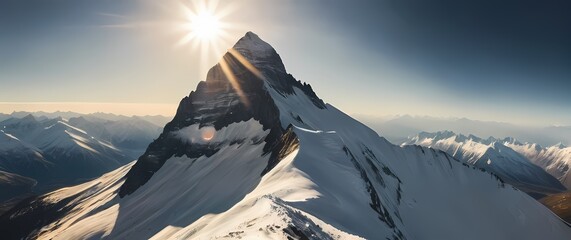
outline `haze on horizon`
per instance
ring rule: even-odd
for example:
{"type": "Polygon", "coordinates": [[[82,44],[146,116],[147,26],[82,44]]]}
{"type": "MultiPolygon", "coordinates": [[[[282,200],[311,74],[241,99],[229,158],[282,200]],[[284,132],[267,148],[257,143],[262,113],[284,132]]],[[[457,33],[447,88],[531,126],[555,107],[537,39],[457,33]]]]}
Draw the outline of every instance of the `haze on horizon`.
{"type": "MultiPolygon", "coordinates": [[[[229,48],[247,31],[253,31],[277,50],[291,75],[311,84],[321,98],[348,113],[375,117],[404,114],[444,117],[466,117],[472,119],[541,125],[571,125],[571,66],[571,34],[568,30],[570,4],[562,1],[483,1],[461,2],[447,0],[429,3],[415,0],[395,1],[362,1],[358,3],[342,1],[265,1],[247,0],[238,2],[218,1],[219,9],[231,9],[223,20],[235,26],[221,42],[222,50],[229,48]]],[[[64,0],[59,1],[5,0],[0,2],[0,100],[0,112],[43,110],[47,111],[108,112],[129,115],[172,115],[179,101],[204,80],[208,68],[216,63],[222,53],[208,52],[205,56],[198,47],[176,45],[184,35],[177,26],[187,18],[178,0],[161,1],[141,0],[110,1],[64,0]]],[[[190,6],[191,1],[181,1],[190,6]]]]}

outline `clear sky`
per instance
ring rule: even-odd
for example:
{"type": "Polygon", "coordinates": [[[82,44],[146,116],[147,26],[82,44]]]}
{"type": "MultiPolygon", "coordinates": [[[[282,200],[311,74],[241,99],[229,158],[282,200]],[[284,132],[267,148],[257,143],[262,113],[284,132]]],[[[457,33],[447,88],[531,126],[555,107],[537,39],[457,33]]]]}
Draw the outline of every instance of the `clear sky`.
{"type": "MultiPolygon", "coordinates": [[[[227,36],[217,42],[220,50],[228,48],[247,31],[252,31],[274,46],[283,59],[287,69],[298,79],[310,83],[321,98],[348,113],[375,116],[406,114],[445,117],[461,117],[517,123],[571,125],[571,4],[567,1],[488,0],[472,1],[439,0],[435,1],[407,0],[353,1],[329,0],[246,0],[242,1],[218,1],[217,11],[228,13],[220,19],[229,25],[227,36]]],[[[0,0],[0,112],[40,108],[81,111],[98,111],[148,115],[173,113],[180,99],[194,89],[199,81],[204,79],[208,67],[216,63],[222,52],[208,51],[206,56],[193,44],[178,44],[188,32],[182,27],[189,20],[182,4],[193,10],[193,1],[165,0],[0,0]],[[123,103],[114,107],[109,107],[114,103],[123,103]]]]}

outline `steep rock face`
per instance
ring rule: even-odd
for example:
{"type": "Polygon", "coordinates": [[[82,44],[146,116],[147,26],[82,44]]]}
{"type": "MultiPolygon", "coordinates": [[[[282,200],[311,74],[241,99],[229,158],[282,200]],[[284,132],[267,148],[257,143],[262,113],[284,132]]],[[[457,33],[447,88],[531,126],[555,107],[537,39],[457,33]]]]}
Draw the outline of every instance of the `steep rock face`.
{"type": "Polygon", "coordinates": [[[483,139],[473,135],[466,136],[449,131],[441,131],[443,132],[429,133],[423,132],[405,142],[404,145],[409,145],[414,144],[442,150],[446,152],[454,157],[479,168],[484,169],[497,175],[506,182],[536,197],[541,197],[548,194],[561,192],[565,190],[564,186],[542,169],[531,162],[525,157],[504,144],[504,142],[509,141],[515,142],[514,138],[501,140],[491,137],[487,139],[483,139]]]}
{"type": "Polygon", "coordinates": [[[566,239],[571,233],[571,229],[541,205],[525,194],[498,180],[496,176],[459,161],[441,151],[415,146],[400,147],[391,144],[373,131],[334,107],[319,100],[308,86],[288,79],[282,64],[276,64],[274,50],[252,33],[248,33],[225,57],[223,62],[212,69],[207,80],[182,101],[176,116],[160,137],[134,165],[128,165],[85,184],[59,190],[24,202],[0,217],[0,232],[9,238],[70,239],[84,238],[135,239],[363,239],[535,239],[539,238],[566,239]],[[228,69],[232,69],[233,77],[228,77],[228,69]]]}

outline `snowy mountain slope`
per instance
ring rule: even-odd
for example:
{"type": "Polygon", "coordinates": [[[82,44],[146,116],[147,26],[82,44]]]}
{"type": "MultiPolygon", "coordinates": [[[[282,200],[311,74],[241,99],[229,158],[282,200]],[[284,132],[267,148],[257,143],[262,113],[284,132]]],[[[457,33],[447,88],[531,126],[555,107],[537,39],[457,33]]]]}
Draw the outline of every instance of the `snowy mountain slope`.
{"type": "Polygon", "coordinates": [[[455,160],[443,152],[415,146],[400,147],[391,144],[367,127],[320,100],[309,86],[297,81],[286,72],[276,51],[252,33],[247,33],[209,73],[206,81],[199,83],[197,90],[182,100],[176,115],[160,136],[137,161],[85,184],[59,190],[25,202],[0,217],[0,232],[11,238],[26,237],[44,239],[104,238],[115,239],[206,239],[225,238],[264,239],[438,239],[567,239],[571,234],[571,229],[547,209],[525,194],[499,181],[497,177],[455,160]]]}
{"type": "Polygon", "coordinates": [[[0,170],[19,175],[30,176],[36,176],[40,175],[53,165],[53,164],[45,159],[41,150],[34,146],[19,139],[11,134],[4,132],[4,130],[0,130],[0,170]]]}
{"type": "Polygon", "coordinates": [[[571,147],[568,147],[562,144],[558,144],[548,147],[543,147],[538,144],[532,143],[521,143],[517,141],[512,141],[506,140],[504,144],[530,159],[532,162],[541,167],[546,171],[555,177],[567,188],[571,188],[571,172],[569,171],[571,166],[571,147]]]}
{"type": "Polygon", "coordinates": [[[32,178],[38,181],[36,191],[41,192],[48,190],[53,190],[55,186],[75,184],[100,175],[117,168],[128,162],[130,158],[126,156],[118,149],[112,145],[89,135],[81,129],[70,125],[67,121],[61,118],[49,119],[38,121],[30,114],[21,119],[13,118],[0,122],[2,128],[0,136],[0,168],[5,171],[32,178]]]}
{"type": "Polygon", "coordinates": [[[97,139],[89,135],[81,129],[74,127],[63,121],[58,121],[46,127],[30,142],[42,150],[47,160],[60,167],[52,169],[52,173],[55,175],[51,180],[58,181],[63,181],[67,182],[76,179],[90,178],[112,170],[128,162],[131,158],[124,155],[121,150],[112,145],[97,139]]]}
{"type": "Polygon", "coordinates": [[[449,131],[441,131],[443,132],[429,133],[423,132],[412,138],[403,144],[408,145],[414,144],[442,150],[456,158],[476,167],[481,168],[496,174],[508,183],[534,196],[560,192],[566,189],[559,182],[541,168],[535,165],[526,158],[509,147],[505,146],[502,141],[494,138],[482,139],[472,135],[467,136],[449,131]]]}
{"type": "Polygon", "coordinates": [[[73,118],[69,119],[69,124],[85,130],[90,135],[110,143],[114,146],[120,149],[126,154],[133,158],[136,158],[142,154],[148,145],[150,143],[160,135],[162,128],[139,117],[133,117],[112,121],[89,116],[73,118]]]}

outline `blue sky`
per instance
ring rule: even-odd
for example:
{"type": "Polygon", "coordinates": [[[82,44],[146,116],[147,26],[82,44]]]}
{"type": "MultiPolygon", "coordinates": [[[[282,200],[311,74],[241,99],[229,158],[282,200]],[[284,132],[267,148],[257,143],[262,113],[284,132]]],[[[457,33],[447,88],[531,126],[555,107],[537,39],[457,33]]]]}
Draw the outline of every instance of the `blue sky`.
{"type": "MultiPolygon", "coordinates": [[[[563,1],[451,1],[445,0],[431,1],[395,0],[383,1],[330,1],[320,0],[264,1],[247,0],[243,1],[219,1],[219,9],[232,9],[222,20],[234,26],[220,45],[228,48],[247,31],[252,31],[274,46],[283,59],[287,69],[297,78],[312,84],[320,97],[348,113],[376,116],[403,114],[469,118],[530,124],[571,124],[571,57],[570,4],[563,1]]],[[[209,52],[208,58],[201,57],[200,50],[189,45],[174,46],[185,35],[176,26],[187,21],[178,1],[124,0],[44,0],[0,0],[0,111],[11,111],[28,102],[50,102],[66,111],[65,103],[136,103],[145,111],[145,104],[165,105],[164,109],[149,114],[166,114],[204,78],[208,67],[215,64],[221,53],[209,52]]],[[[192,8],[191,1],[181,1],[192,8]]]]}

